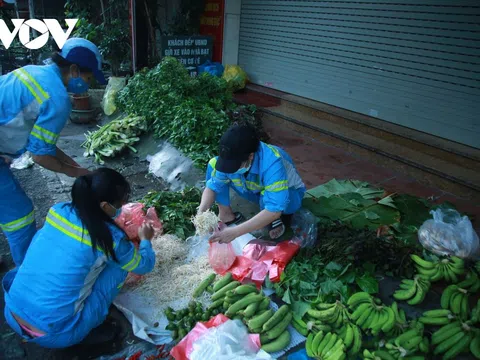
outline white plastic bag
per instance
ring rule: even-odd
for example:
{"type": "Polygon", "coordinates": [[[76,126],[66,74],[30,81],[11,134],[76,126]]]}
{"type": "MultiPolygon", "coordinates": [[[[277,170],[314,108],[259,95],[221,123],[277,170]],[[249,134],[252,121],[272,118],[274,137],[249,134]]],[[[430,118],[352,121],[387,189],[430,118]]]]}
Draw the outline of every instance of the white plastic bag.
{"type": "Polygon", "coordinates": [[[121,90],[126,86],[126,78],[110,77],[108,84],[106,88],[102,102],[102,106],[105,114],[108,116],[112,115],[116,111],[117,107],[115,101],[117,93],[121,90]]]}
{"type": "Polygon", "coordinates": [[[478,256],[479,248],[479,240],[478,236],[474,230],[468,216],[461,216],[456,210],[450,209],[438,209],[431,212],[433,219],[425,221],[419,230],[418,234],[419,240],[423,247],[435,254],[440,255],[446,255],[457,256],[463,258],[473,258],[478,256]]]}
{"type": "Polygon", "coordinates": [[[269,354],[262,350],[258,351],[258,346],[251,339],[245,326],[238,320],[229,320],[221,325],[210,329],[193,343],[193,350],[189,357],[190,360],[204,360],[208,359],[223,360],[268,360],[273,358],[269,354]]]}

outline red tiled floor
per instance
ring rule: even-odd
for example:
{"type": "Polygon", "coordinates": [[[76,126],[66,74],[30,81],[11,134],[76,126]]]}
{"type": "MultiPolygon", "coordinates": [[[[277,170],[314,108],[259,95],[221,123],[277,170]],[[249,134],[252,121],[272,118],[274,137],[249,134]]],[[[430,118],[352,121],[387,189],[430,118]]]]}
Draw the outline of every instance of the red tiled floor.
{"type": "MultiPolygon", "coordinates": [[[[368,182],[384,189],[389,192],[405,193],[425,198],[430,198],[439,203],[448,201],[454,204],[460,211],[475,216],[478,220],[473,224],[480,228],[480,206],[467,199],[462,199],[451,194],[447,194],[439,189],[424,185],[415,179],[400,174],[375,164],[343,150],[320,142],[285,128],[265,123],[265,129],[271,137],[271,143],[280,146],[288,152],[294,161],[304,182],[309,189],[327,182],[334,178],[339,179],[354,179],[368,182]]],[[[247,90],[245,92],[236,94],[236,99],[262,107],[279,106],[280,100],[274,93],[274,96],[247,90]]]]}

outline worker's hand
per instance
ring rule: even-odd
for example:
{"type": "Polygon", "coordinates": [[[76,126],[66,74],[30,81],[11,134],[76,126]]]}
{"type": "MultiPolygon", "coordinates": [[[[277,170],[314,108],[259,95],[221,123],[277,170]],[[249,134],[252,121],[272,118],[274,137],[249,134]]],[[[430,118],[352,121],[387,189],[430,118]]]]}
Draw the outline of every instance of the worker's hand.
{"type": "Polygon", "coordinates": [[[237,232],[236,227],[228,227],[220,231],[216,232],[211,236],[209,240],[210,242],[229,243],[236,239],[239,235],[237,232]]]}
{"type": "Polygon", "coordinates": [[[138,235],[141,240],[147,240],[151,241],[153,239],[155,231],[154,230],[153,226],[149,223],[145,222],[145,223],[141,225],[138,231],[138,235]]]}

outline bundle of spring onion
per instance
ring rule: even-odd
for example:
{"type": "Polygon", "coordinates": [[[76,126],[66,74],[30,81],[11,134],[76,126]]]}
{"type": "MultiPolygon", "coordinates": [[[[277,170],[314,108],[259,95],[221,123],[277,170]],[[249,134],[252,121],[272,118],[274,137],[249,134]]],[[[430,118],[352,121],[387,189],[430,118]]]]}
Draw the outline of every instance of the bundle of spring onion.
{"type": "Polygon", "coordinates": [[[128,148],[136,153],[136,149],[132,145],[140,140],[138,136],[147,130],[148,125],[144,117],[131,116],[115,120],[101,127],[97,131],[85,133],[86,141],[81,145],[87,150],[83,153],[85,157],[91,156],[95,156],[95,160],[100,164],[104,164],[103,157],[112,157],[126,148],[128,148]]]}

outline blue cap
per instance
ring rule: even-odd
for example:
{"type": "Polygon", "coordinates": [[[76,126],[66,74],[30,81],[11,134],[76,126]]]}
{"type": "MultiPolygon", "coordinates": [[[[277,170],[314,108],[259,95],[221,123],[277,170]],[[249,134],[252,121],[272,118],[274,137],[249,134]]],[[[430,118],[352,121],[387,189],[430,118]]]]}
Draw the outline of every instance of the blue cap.
{"type": "Polygon", "coordinates": [[[99,83],[105,85],[107,82],[102,71],[102,57],[99,50],[96,45],[86,39],[78,38],[70,38],[65,43],[60,53],[61,56],[68,61],[81,67],[90,69],[99,83]]]}

